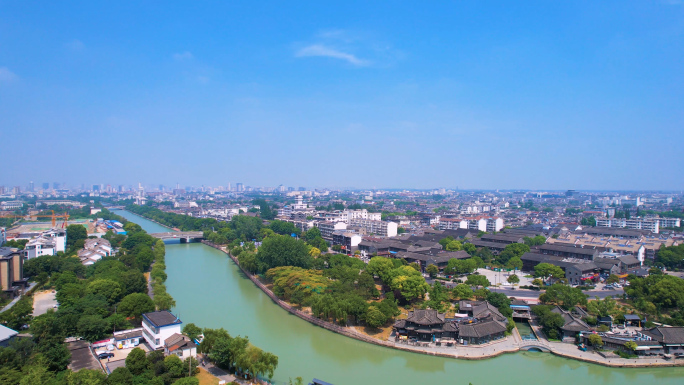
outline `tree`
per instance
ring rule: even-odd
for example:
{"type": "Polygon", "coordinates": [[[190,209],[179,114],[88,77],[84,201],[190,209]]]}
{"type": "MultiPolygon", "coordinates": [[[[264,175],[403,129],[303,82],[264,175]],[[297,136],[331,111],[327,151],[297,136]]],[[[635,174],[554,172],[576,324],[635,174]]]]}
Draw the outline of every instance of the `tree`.
{"type": "Polygon", "coordinates": [[[514,285],[514,286],[520,282],[520,279],[517,274],[513,274],[508,277],[507,282],[508,282],[514,285]]]}
{"type": "Polygon", "coordinates": [[[523,263],[520,257],[514,257],[510,259],[506,265],[507,268],[517,270],[521,270],[523,266],[523,263]]]}
{"type": "Polygon", "coordinates": [[[317,238],[322,237],[322,235],[318,227],[312,227],[312,228],[306,231],[304,235],[304,237],[307,242],[312,241],[317,238]]]}
{"type": "Polygon", "coordinates": [[[423,297],[429,288],[429,287],[421,273],[409,266],[403,266],[391,270],[389,274],[389,286],[391,290],[399,291],[405,300],[409,302],[414,299],[423,297]]]}
{"type": "Polygon", "coordinates": [[[600,335],[596,334],[591,334],[590,336],[589,334],[588,340],[591,345],[599,348],[603,346],[604,344],[600,335]]]}
{"type": "Polygon", "coordinates": [[[474,256],[477,251],[477,247],[474,244],[470,243],[464,243],[463,246],[463,250],[467,252],[469,255],[474,256]]]}
{"type": "Polygon", "coordinates": [[[390,271],[394,268],[394,265],[390,259],[383,257],[372,257],[369,262],[366,271],[373,275],[377,276],[387,284],[390,271]]]}
{"type": "Polygon", "coordinates": [[[572,309],[576,305],[587,305],[587,297],[580,288],[575,287],[575,288],[565,285],[559,284],[554,284],[547,288],[546,292],[540,296],[540,302],[544,304],[556,304],[568,310],[572,309]]]}
{"type": "Polygon", "coordinates": [[[469,285],[465,284],[458,284],[458,285],[454,287],[452,291],[452,295],[455,299],[459,300],[466,299],[464,300],[471,299],[473,296],[473,291],[471,287],[469,285]]]}
{"type": "Polygon", "coordinates": [[[66,230],[67,234],[67,240],[66,245],[67,249],[73,249],[75,244],[79,241],[83,241],[88,238],[87,230],[83,225],[77,224],[71,224],[73,225],[68,225],[66,230]]]}
{"type": "Polygon", "coordinates": [[[125,358],[126,368],[134,375],[139,375],[146,371],[149,363],[146,357],[145,351],[140,348],[134,348],[128,355],[126,359],[125,358]]]}
{"type": "Polygon", "coordinates": [[[79,320],[77,326],[78,333],[85,339],[91,342],[97,341],[103,338],[110,330],[110,323],[104,319],[99,315],[84,315],[79,320]]]}
{"type": "Polygon", "coordinates": [[[265,239],[262,244],[257,253],[257,261],[267,269],[282,266],[293,266],[307,268],[311,266],[313,259],[308,253],[307,247],[305,243],[289,236],[276,235],[265,239]]]}
{"type": "Polygon", "coordinates": [[[545,283],[541,280],[542,279],[536,278],[532,281],[532,285],[540,287],[545,283]]]}
{"type": "Polygon", "coordinates": [[[626,349],[630,352],[634,352],[637,348],[638,346],[636,342],[632,341],[627,341],[624,345],[625,349],[626,349]]]}
{"type": "Polygon", "coordinates": [[[376,328],[380,327],[385,323],[387,318],[376,306],[370,306],[367,311],[365,316],[366,324],[371,327],[376,328]]]}
{"type": "Polygon", "coordinates": [[[612,284],[617,283],[619,282],[619,278],[617,275],[613,274],[612,274],[606,279],[606,283],[608,284],[612,284]]]}
{"type": "Polygon", "coordinates": [[[164,365],[167,375],[172,378],[178,378],[183,377],[184,373],[187,373],[187,365],[185,368],[182,361],[176,354],[172,354],[164,357],[164,365]]]}
{"type": "Polygon", "coordinates": [[[429,264],[426,268],[426,273],[432,278],[436,277],[439,272],[439,268],[437,266],[433,264],[429,264]]]}
{"type": "Polygon", "coordinates": [[[617,302],[611,297],[609,296],[602,300],[600,300],[597,296],[595,300],[588,302],[587,307],[588,311],[592,314],[604,317],[615,314],[617,307],[617,302]]]}
{"type": "Polygon", "coordinates": [[[133,376],[130,370],[126,366],[117,368],[108,376],[107,381],[109,385],[133,385],[133,376]]]}
{"type": "Polygon", "coordinates": [[[138,319],[140,319],[143,313],[151,312],[155,310],[155,306],[154,302],[147,294],[139,293],[132,293],[123,298],[117,307],[117,311],[120,312],[127,317],[132,317],[138,319]]]}
{"type": "Polygon", "coordinates": [[[107,300],[109,304],[113,304],[118,301],[122,293],[121,287],[118,282],[107,279],[96,279],[87,286],[86,293],[103,296],[107,300]]]}
{"type": "Polygon", "coordinates": [[[516,257],[520,258],[524,254],[530,251],[530,247],[528,245],[519,243],[514,243],[506,246],[497,258],[497,260],[499,263],[504,265],[507,264],[510,259],[516,257]]]}
{"type": "Polygon", "coordinates": [[[195,340],[201,333],[202,335],[202,329],[198,327],[193,323],[189,323],[184,326],[182,330],[183,334],[187,335],[191,340],[195,340]]]}
{"type": "Polygon", "coordinates": [[[315,258],[320,256],[321,254],[321,250],[315,247],[311,247],[311,248],[309,251],[309,255],[315,258]]]}
{"type": "Polygon", "coordinates": [[[416,262],[412,262],[414,263],[410,263],[409,266],[419,272],[421,272],[421,267],[420,263],[416,262]]]}
{"type": "Polygon", "coordinates": [[[478,286],[485,287],[485,288],[491,285],[490,281],[484,276],[482,275],[477,274],[473,275],[469,275],[465,283],[466,284],[471,286],[475,286],[480,287],[478,286]]]}
{"type": "Polygon", "coordinates": [[[453,240],[446,244],[446,245],[445,249],[448,251],[459,251],[463,249],[462,243],[461,242],[456,240],[453,240]]]}
{"type": "Polygon", "coordinates": [[[542,278],[545,282],[550,277],[557,279],[563,278],[565,275],[562,269],[558,266],[553,265],[548,263],[538,263],[534,268],[534,276],[542,278]]]}
{"type": "Polygon", "coordinates": [[[68,372],[67,376],[67,385],[107,385],[107,376],[99,370],[82,369],[77,372],[68,372]]]}
{"type": "Polygon", "coordinates": [[[547,238],[542,235],[537,235],[539,236],[531,237],[524,237],[523,239],[525,244],[531,247],[534,246],[542,245],[546,243],[546,239],[547,238]]]}

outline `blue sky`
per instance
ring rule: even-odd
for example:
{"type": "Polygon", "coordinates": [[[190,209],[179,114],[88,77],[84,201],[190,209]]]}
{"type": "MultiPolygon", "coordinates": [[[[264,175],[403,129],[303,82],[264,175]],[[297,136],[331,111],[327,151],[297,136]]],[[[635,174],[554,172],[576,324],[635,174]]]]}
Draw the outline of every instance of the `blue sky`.
{"type": "Polygon", "coordinates": [[[216,1],[70,2],[0,1],[0,140],[5,150],[0,185],[26,185],[29,181],[79,183],[217,185],[240,181],[248,185],[273,186],[412,188],[452,187],[494,189],[683,189],[684,171],[680,145],[684,136],[684,2],[680,1],[623,1],[523,2],[492,1],[406,2],[232,2],[216,1]]]}

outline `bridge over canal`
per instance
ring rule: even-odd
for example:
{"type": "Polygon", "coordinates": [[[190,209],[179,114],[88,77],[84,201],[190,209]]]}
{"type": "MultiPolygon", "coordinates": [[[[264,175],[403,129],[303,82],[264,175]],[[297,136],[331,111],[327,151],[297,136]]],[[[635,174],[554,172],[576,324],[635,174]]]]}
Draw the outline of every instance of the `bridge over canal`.
{"type": "Polygon", "coordinates": [[[179,239],[183,243],[202,240],[204,237],[203,232],[199,231],[191,231],[187,232],[172,232],[154,233],[148,234],[156,238],[164,240],[168,240],[179,239]]]}

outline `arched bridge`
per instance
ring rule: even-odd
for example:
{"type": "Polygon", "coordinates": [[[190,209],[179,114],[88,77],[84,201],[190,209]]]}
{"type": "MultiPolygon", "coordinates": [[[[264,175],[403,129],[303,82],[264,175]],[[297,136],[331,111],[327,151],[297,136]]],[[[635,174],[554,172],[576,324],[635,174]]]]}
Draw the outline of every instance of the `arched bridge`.
{"type": "Polygon", "coordinates": [[[550,347],[545,344],[541,343],[538,341],[523,341],[520,345],[519,349],[525,351],[533,351],[550,352],[550,347]]]}
{"type": "Polygon", "coordinates": [[[148,234],[154,237],[159,239],[166,240],[179,239],[183,243],[200,240],[204,238],[203,232],[199,231],[190,231],[188,232],[174,232],[154,233],[148,234]]]}

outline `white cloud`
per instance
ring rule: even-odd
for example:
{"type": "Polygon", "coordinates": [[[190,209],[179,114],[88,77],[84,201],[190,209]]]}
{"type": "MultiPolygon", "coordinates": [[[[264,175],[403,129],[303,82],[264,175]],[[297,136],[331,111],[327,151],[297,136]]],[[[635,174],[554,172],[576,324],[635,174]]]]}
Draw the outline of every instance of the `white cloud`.
{"type": "Polygon", "coordinates": [[[179,53],[175,53],[173,56],[174,60],[181,61],[189,60],[193,59],[193,55],[190,52],[186,51],[185,52],[179,53]]]}
{"type": "Polygon", "coordinates": [[[327,57],[344,60],[353,65],[358,66],[366,66],[370,64],[370,62],[359,58],[352,54],[341,51],[321,44],[314,44],[303,48],[296,52],[296,57],[327,57]]]}
{"type": "Polygon", "coordinates": [[[65,44],[65,47],[70,50],[75,51],[80,51],[84,49],[85,47],[84,43],[79,40],[76,39],[72,41],[65,44]]]}
{"type": "Polygon", "coordinates": [[[17,80],[18,80],[18,76],[7,68],[8,67],[0,67],[0,82],[11,82],[17,80]]]}

